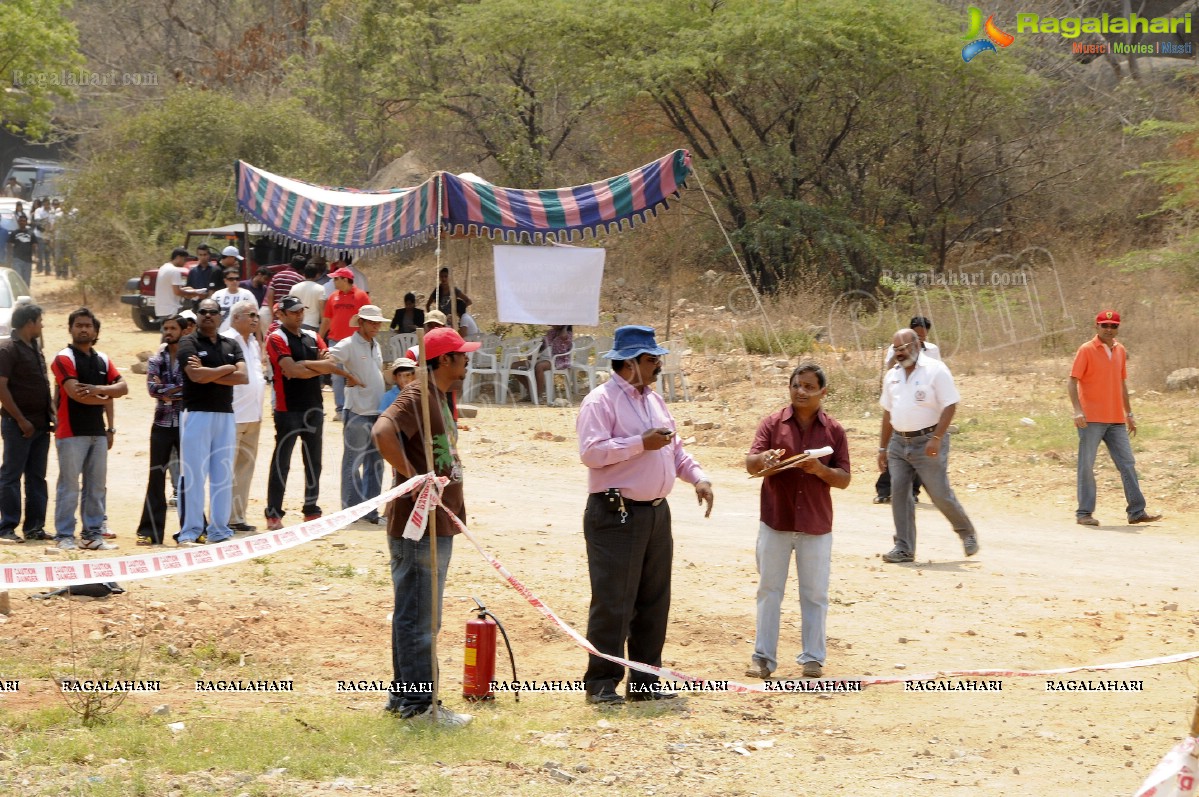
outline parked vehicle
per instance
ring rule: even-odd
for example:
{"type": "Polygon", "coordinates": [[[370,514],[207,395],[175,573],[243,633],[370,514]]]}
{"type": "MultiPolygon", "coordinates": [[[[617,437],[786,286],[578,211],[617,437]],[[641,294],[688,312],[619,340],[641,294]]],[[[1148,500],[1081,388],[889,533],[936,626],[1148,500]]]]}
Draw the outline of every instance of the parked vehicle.
{"type": "Polygon", "coordinates": [[[14,308],[21,304],[31,303],[32,299],[30,289],[19,274],[10,268],[0,267],[0,338],[6,338],[12,333],[11,318],[14,308]]]}
{"type": "Polygon", "coordinates": [[[16,178],[21,187],[24,201],[63,195],[59,178],[69,170],[58,161],[27,158],[15,158],[4,179],[0,184],[7,184],[10,178],[16,178]]]}
{"type": "MultiPolygon", "coordinates": [[[[194,248],[204,242],[211,247],[215,261],[223,248],[230,245],[236,245],[245,259],[240,262],[242,279],[248,279],[257,271],[258,265],[255,251],[268,263],[274,262],[279,265],[270,265],[272,273],[283,268],[291,250],[285,250],[272,243],[266,246],[252,245],[248,252],[245,243],[246,225],[238,223],[219,227],[190,230],[186,234],[184,247],[194,255],[194,248]]],[[[158,267],[141,272],[141,276],[127,281],[121,301],[131,306],[131,316],[136,326],[143,331],[158,330],[161,319],[155,314],[155,295],[158,267]]],[[[270,231],[261,224],[249,224],[249,233],[252,241],[261,241],[270,231]]],[[[184,268],[188,269],[197,261],[193,255],[184,268]]]]}

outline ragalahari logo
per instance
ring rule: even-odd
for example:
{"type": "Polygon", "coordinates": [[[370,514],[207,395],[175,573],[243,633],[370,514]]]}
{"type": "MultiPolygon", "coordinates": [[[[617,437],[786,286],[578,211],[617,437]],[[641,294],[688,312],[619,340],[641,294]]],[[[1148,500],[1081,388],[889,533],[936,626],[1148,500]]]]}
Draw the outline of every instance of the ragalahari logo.
{"type": "Polygon", "coordinates": [[[968,63],[977,55],[987,50],[997,52],[996,45],[1005,48],[1011,45],[1014,40],[1013,36],[999,29],[994,22],[994,15],[987,16],[984,26],[982,11],[976,7],[968,7],[969,21],[968,30],[964,38],[971,40],[963,49],[962,54],[963,60],[968,63]],[[980,32],[985,33],[985,38],[979,38],[980,32]]]}

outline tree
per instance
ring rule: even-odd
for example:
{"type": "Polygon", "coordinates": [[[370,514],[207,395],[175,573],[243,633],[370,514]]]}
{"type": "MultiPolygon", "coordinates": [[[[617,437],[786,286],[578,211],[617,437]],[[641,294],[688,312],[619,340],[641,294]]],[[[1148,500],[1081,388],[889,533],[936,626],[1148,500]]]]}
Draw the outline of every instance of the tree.
{"type": "Polygon", "coordinates": [[[73,86],[81,84],[88,76],[75,71],[82,65],[75,26],[62,15],[71,0],[5,0],[0,6],[0,77],[0,86],[9,86],[9,90],[0,90],[0,124],[13,133],[34,140],[46,137],[52,129],[52,117],[56,99],[71,99],[74,95],[73,86]]]}
{"type": "Polygon", "coordinates": [[[322,20],[319,107],[365,124],[376,146],[386,143],[380,129],[391,125],[411,137],[423,130],[439,161],[476,169],[479,163],[494,163],[504,184],[535,188],[552,184],[566,176],[558,166],[568,152],[575,166],[594,160],[587,145],[579,142],[598,102],[602,75],[596,53],[575,45],[597,26],[588,4],[564,0],[484,0],[480,2],[429,0],[397,4],[389,0],[343,0],[327,5],[322,20]],[[346,102],[345,80],[353,80],[355,103],[346,102]]]}
{"type": "Polygon", "coordinates": [[[946,21],[938,5],[924,0],[810,0],[804,3],[752,0],[715,0],[704,6],[685,0],[633,5],[611,1],[605,5],[607,69],[621,80],[615,88],[633,110],[643,113],[647,98],[667,127],[686,138],[702,180],[716,193],[736,244],[760,287],[772,291],[785,279],[809,274],[840,288],[872,288],[884,263],[890,268],[932,255],[941,264],[951,242],[990,216],[1020,189],[1011,178],[1035,161],[1036,147],[1020,145],[1020,122],[1027,105],[1023,95],[1037,85],[1013,58],[995,59],[983,66],[963,64],[957,23],[946,21]]]}
{"type": "Polygon", "coordinates": [[[236,219],[232,164],[237,159],[299,179],[338,184],[346,177],[348,154],[333,129],[311,118],[298,98],[250,102],[229,94],[178,87],[161,103],[132,116],[115,114],[81,143],[80,169],[71,184],[70,205],[77,210],[69,227],[74,248],[89,254],[78,259],[83,283],[94,290],[113,291],[128,277],[162,261],[164,252],[181,243],[181,231],[190,227],[226,224],[236,219]]]}

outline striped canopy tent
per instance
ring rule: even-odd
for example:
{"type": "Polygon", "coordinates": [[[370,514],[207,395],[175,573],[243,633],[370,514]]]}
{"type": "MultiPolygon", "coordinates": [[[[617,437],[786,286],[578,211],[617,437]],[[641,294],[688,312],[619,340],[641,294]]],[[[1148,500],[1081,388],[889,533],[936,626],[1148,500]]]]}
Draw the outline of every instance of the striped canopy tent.
{"type": "Polygon", "coordinates": [[[625,174],[588,184],[566,188],[534,190],[499,187],[470,176],[439,172],[417,187],[370,191],[320,186],[276,175],[241,161],[235,162],[238,209],[247,217],[264,225],[273,236],[296,245],[318,250],[360,252],[416,246],[437,235],[486,237],[508,243],[569,242],[590,235],[624,229],[667,206],[668,198],[677,196],[692,168],[689,152],[681,149],[625,174]]]}

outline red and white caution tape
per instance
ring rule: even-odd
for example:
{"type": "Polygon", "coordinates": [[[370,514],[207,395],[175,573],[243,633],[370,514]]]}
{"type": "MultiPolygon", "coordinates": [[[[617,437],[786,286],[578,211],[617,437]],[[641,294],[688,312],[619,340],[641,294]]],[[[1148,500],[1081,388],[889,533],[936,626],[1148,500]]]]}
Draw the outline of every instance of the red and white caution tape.
{"type": "Polygon", "coordinates": [[[194,548],[181,548],[121,557],[60,562],[31,562],[0,565],[0,588],[56,588],[79,584],[112,581],[126,581],[194,572],[279,552],[325,536],[339,530],[370,511],[399,496],[421,486],[422,497],[433,492],[429,485],[436,481],[445,482],[444,476],[429,480],[428,475],[420,475],[357,505],[323,517],[283,529],[194,548]]]}
{"type": "MultiPolygon", "coordinates": [[[[781,690],[729,681],[698,678],[672,669],[645,664],[601,652],[561,618],[480,544],[461,520],[441,503],[441,491],[449,479],[424,473],[355,506],[285,529],[204,546],[115,558],[56,563],[22,563],[0,566],[0,588],[49,588],[104,581],[124,581],[200,571],[285,550],[337,531],[371,510],[420,487],[415,509],[405,527],[405,536],[416,540],[423,536],[430,509],[441,505],[456,528],[465,536],[500,576],[535,608],[587,652],[626,667],[669,680],[694,684],[719,683],[723,690],[735,692],[775,692],[781,690]]],[[[889,677],[868,676],[836,679],[874,685],[963,677],[1036,677],[1080,672],[1127,669],[1173,663],[1199,658],[1199,650],[1149,659],[1041,670],[985,669],[940,671],[889,677]]]]}
{"type": "Polygon", "coordinates": [[[1188,736],[1168,753],[1146,779],[1133,797],[1192,797],[1196,792],[1196,774],[1199,769],[1199,746],[1195,737],[1188,736]]]}

